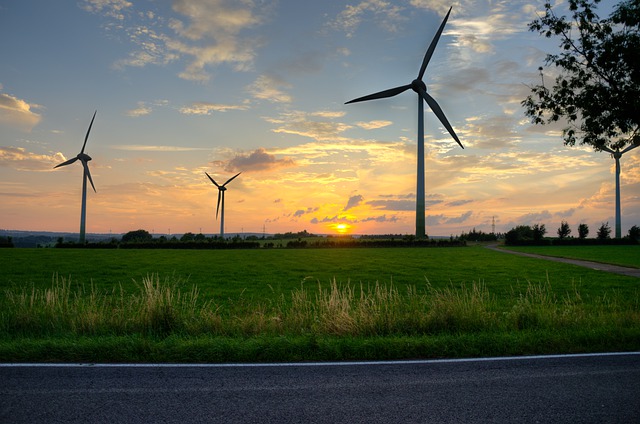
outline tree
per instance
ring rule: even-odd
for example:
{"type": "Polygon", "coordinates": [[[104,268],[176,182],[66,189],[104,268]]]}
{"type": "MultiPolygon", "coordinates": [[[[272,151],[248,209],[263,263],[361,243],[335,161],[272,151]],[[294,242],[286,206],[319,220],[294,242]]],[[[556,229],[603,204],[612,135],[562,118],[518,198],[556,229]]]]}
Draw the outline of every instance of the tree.
{"type": "Polygon", "coordinates": [[[148,231],[141,229],[133,231],[130,231],[123,235],[121,241],[124,242],[143,242],[152,240],[153,237],[148,231]]]}
{"type": "Polygon", "coordinates": [[[533,240],[538,241],[542,240],[547,231],[545,225],[543,224],[535,224],[532,229],[533,236],[533,240]]]}
{"type": "Polygon", "coordinates": [[[570,226],[567,222],[563,220],[561,223],[560,227],[558,228],[557,233],[559,238],[562,239],[566,238],[571,232],[570,226]]]}
{"type": "Polygon", "coordinates": [[[609,18],[603,19],[596,14],[597,5],[601,0],[569,0],[569,9],[572,14],[571,19],[556,15],[550,3],[545,4],[545,15],[529,23],[529,29],[548,37],[559,37],[561,53],[546,55],[545,65],[554,67],[553,72],[558,74],[551,89],[544,84],[543,67],[538,68],[542,78],[541,85],[531,86],[531,93],[522,103],[526,114],[534,124],[552,123],[563,119],[566,123],[563,133],[564,144],[573,146],[576,142],[592,146],[595,150],[610,152],[616,161],[616,237],[621,238],[619,175],[620,171],[619,159],[624,153],[640,145],[640,63],[637,59],[637,53],[640,42],[640,2],[636,0],[624,0],[616,5],[609,18]]]}
{"type": "Polygon", "coordinates": [[[611,229],[610,228],[608,222],[602,224],[597,233],[597,239],[600,240],[606,240],[610,238],[611,229]]]}
{"type": "Polygon", "coordinates": [[[188,232],[184,234],[183,234],[180,239],[181,242],[186,242],[193,241],[195,237],[194,233],[188,232]]]}
{"type": "Polygon", "coordinates": [[[583,223],[581,224],[579,224],[578,229],[579,238],[581,239],[585,239],[588,235],[589,233],[589,229],[587,224],[583,223]]]}
{"type": "Polygon", "coordinates": [[[633,240],[639,240],[640,242],[640,227],[637,226],[637,225],[633,225],[628,231],[628,237],[633,240]]]}

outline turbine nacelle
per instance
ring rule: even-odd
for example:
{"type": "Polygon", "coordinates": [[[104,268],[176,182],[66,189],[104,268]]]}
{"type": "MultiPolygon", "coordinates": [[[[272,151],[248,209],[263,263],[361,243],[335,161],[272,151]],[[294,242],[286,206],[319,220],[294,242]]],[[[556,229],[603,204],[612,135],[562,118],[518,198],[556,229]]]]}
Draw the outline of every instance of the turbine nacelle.
{"type": "Polygon", "coordinates": [[[426,85],[423,81],[419,79],[416,79],[412,81],[411,85],[411,89],[415,92],[422,96],[422,92],[426,92],[427,90],[426,85]]]}

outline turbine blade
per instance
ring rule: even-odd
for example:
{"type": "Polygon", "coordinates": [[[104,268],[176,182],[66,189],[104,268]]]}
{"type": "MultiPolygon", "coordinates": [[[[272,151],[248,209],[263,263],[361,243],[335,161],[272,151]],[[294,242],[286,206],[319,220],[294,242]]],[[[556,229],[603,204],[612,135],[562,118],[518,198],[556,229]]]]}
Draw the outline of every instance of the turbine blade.
{"type": "Polygon", "coordinates": [[[206,172],[205,173],[211,181],[216,187],[220,188],[220,184],[219,186],[214,179],[206,172]]]}
{"type": "Polygon", "coordinates": [[[241,174],[241,172],[237,174],[228,180],[222,185],[223,187],[234,179],[239,175],[241,174]]]}
{"type": "Polygon", "coordinates": [[[621,154],[623,154],[635,148],[640,146],[640,144],[633,144],[629,146],[622,151],[621,150],[621,154]]]}
{"type": "Polygon", "coordinates": [[[438,104],[433,97],[429,95],[426,91],[421,90],[420,95],[425,100],[432,110],[454,139],[464,150],[464,147],[460,141],[452,127],[438,104]]]}
{"type": "Polygon", "coordinates": [[[74,158],[68,160],[62,163],[55,166],[54,169],[60,167],[68,165],[73,163],[78,160],[78,157],[74,157],[74,158]]]}
{"type": "Polygon", "coordinates": [[[430,45],[426,53],[421,66],[420,71],[418,75],[418,80],[422,80],[424,74],[427,66],[432,56],[447,21],[451,11],[453,7],[451,7],[445,17],[439,28],[430,45]]]}
{"type": "Polygon", "coordinates": [[[391,97],[401,93],[412,87],[410,83],[407,85],[401,86],[376,93],[362,97],[344,103],[347,104],[364,101],[383,98],[391,97]]]}
{"type": "Polygon", "coordinates": [[[89,169],[88,164],[85,160],[81,161],[84,168],[84,171],[88,177],[92,187],[93,187],[95,193],[96,191],[89,169]]]}
{"type": "Polygon", "coordinates": [[[606,146],[602,145],[604,146],[599,146],[601,149],[602,150],[611,154],[615,154],[615,152],[611,149],[606,146]]]}
{"type": "Polygon", "coordinates": [[[217,205],[216,214],[216,218],[217,220],[218,216],[221,200],[222,194],[222,190],[219,190],[217,205]]]}
{"type": "Polygon", "coordinates": [[[97,112],[97,109],[94,113],[94,114],[87,132],[85,138],[84,143],[82,149],[80,153],[83,153],[89,136],[89,134],[97,112]]]}

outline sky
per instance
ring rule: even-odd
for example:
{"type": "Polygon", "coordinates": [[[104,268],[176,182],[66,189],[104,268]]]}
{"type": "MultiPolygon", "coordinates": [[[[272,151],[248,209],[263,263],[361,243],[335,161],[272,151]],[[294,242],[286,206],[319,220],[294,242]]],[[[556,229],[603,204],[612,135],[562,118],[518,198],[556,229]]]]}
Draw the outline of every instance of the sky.
{"type": "MultiPolygon", "coordinates": [[[[85,151],[94,159],[88,163],[97,192],[88,189],[87,233],[122,233],[140,228],[155,233],[218,233],[221,225],[215,214],[218,192],[204,172],[220,183],[241,172],[227,187],[225,202],[225,233],[303,231],[319,234],[411,234],[415,233],[417,94],[410,90],[392,98],[345,105],[351,99],[409,83],[416,77],[427,48],[450,6],[453,10],[423,79],[430,94],[437,100],[465,148],[461,150],[429,108],[425,106],[426,191],[426,222],[428,235],[450,236],[473,230],[505,232],[517,225],[544,224],[551,236],[565,219],[577,235],[578,224],[587,223],[593,237],[602,222],[615,227],[615,165],[609,154],[583,146],[564,146],[559,125],[532,125],[520,103],[540,80],[539,69],[547,53],[557,53],[559,42],[529,31],[527,26],[543,9],[544,1],[458,0],[346,0],[82,0],[58,2],[40,0],[0,1],[0,229],[77,232],[79,228],[82,176],[81,164],[52,168],[79,153],[93,113],[98,110],[85,151]]],[[[640,223],[640,148],[622,156],[622,233],[640,223]]],[[[614,2],[604,0],[598,11],[605,18],[614,2]]],[[[559,3],[556,10],[566,15],[566,5],[559,3]]]]}

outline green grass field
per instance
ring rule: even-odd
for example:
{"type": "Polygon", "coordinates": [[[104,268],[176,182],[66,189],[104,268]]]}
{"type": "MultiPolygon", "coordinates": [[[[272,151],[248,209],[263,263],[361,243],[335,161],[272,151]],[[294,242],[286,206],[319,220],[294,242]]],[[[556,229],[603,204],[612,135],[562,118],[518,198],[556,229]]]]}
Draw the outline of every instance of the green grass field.
{"type": "MultiPolygon", "coordinates": [[[[638,279],[545,260],[526,258],[476,247],[459,248],[285,249],[185,251],[167,250],[6,249],[0,252],[0,288],[0,361],[169,361],[186,362],[384,359],[625,350],[640,349],[640,288],[638,279]]],[[[619,257],[618,247],[608,247],[599,257],[619,257]]]]}
{"type": "Polygon", "coordinates": [[[640,245],[632,245],[630,246],[543,246],[521,247],[509,247],[510,250],[529,253],[575,259],[578,259],[636,268],[640,268],[640,245]]]}

